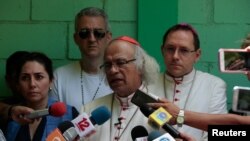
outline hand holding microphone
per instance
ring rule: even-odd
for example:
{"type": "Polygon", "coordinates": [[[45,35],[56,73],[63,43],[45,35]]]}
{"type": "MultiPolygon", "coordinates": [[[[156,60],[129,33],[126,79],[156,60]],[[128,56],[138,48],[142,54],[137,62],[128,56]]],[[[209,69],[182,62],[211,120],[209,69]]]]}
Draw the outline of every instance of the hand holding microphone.
{"type": "Polygon", "coordinates": [[[46,109],[38,110],[34,111],[27,115],[25,115],[26,118],[33,119],[38,118],[49,115],[57,117],[63,116],[67,111],[66,106],[64,103],[60,102],[55,102],[57,103],[53,103],[50,107],[46,109]]]}
{"type": "Polygon", "coordinates": [[[9,110],[9,116],[15,121],[21,124],[23,124],[32,123],[33,121],[34,120],[24,117],[23,115],[29,114],[34,111],[34,110],[28,107],[22,106],[11,106],[9,110]]]}
{"type": "Polygon", "coordinates": [[[155,109],[157,109],[161,107],[165,109],[166,111],[172,115],[172,117],[168,123],[172,124],[176,124],[176,119],[178,114],[180,110],[180,108],[173,103],[168,100],[164,98],[160,98],[158,103],[148,103],[147,105],[155,109]]]}

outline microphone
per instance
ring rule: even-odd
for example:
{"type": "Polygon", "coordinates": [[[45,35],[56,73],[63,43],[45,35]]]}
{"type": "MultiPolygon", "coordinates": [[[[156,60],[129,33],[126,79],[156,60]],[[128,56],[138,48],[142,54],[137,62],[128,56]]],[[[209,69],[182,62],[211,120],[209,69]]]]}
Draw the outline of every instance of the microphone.
{"type": "Polygon", "coordinates": [[[140,125],[135,127],[131,130],[131,136],[133,141],[147,141],[148,132],[147,131],[143,126],[140,125]]]}
{"type": "Polygon", "coordinates": [[[78,135],[74,127],[73,123],[72,123],[69,121],[65,121],[61,123],[60,123],[57,128],[50,133],[47,138],[46,141],[73,141],[78,135]]]}
{"type": "MultiPolygon", "coordinates": [[[[165,112],[161,113],[163,109],[165,111],[162,107],[162,109],[160,108],[156,110],[156,114],[155,112],[154,114],[155,110],[156,109],[154,109],[150,107],[145,104],[143,104],[140,108],[141,111],[145,116],[150,118],[149,123],[150,125],[154,124],[156,125],[153,125],[153,127],[157,127],[162,124],[162,128],[175,138],[180,138],[180,134],[178,130],[177,130],[166,122],[167,123],[163,123],[164,119],[162,121],[162,118],[164,114],[168,113],[166,110],[166,113],[165,112]],[[158,112],[158,117],[157,115],[158,112]]],[[[170,119],[166,120],[167,121],[170,119]]]]}
{"type": "Polygon", "coordinates": [[[111,114],[109,110],[105,106],[101,106],[95,109],[95,110],[91,112],[91,116],[90,117],[85,113],[83,113],[74,119],[72,121],[73,125],[74,124],[76,131],[80,137],[88,137],[96,132],[94,125],[101,125],[108,120],[111,116],[111,114]]]}
{"type": "Polygon", "coordinates": [[[53,104],[47,109],[39,110],[37,110],[27,115],[25,115],[27,118],[32,119],[38,118],[49,115],[57,117],[63,116],[66,112],[67,111],[66,109],[66,105],[64,103],[60,102],[57,102],[53,104]]]}
{"type": "Polygon", "coordinates": [[[72,122],[68,121],[65,121],[61,123],[58,125],[58,128],[61,132],[66,141],[73,141],[78,135],[76,129],[74,128],[74,124],[72,122]]]}
{"type": "Polygon", "coordinates": [[[167,112],[164,108],[160,107],[151,114],[150,113],[148,120],[149,118],[148,122],[151,126],[157,129],[160,129],[165,123],[169,122],[169,121],[172,117],[172,115],[167,112]]]}
{"type": "Polygon", "coordinates": [[[158,131],[152,131],[148,136],[147,140],[150,141],[175,141],[175,139],[168,133],[162,134],[158,131]]]}

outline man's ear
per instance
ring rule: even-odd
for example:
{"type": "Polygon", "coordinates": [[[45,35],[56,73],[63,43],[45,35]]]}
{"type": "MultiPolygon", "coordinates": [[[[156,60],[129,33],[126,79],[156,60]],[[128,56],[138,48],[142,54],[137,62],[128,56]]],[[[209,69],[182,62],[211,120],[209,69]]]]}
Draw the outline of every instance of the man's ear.
{"type": "Polygon", "coordinates": [[[106,34],[107,38],[107,40],[109,43],[112,39],[112,32],[107,32],[107,36],[106,34]]]}
{"type": "Polygon", "coordinates": [[[201,53],[201,49],[199,49],[195,52],[196,58],[195,59],[195,63],[200,59],[201,53]]]}

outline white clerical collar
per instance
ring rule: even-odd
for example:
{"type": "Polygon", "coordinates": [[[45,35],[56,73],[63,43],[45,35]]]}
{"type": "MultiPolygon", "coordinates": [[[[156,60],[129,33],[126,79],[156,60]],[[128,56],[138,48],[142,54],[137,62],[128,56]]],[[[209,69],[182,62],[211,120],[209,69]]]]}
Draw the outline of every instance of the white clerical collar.
{"type": "MultiPolygon", "coordinates": [[[[135,92],[126,97],[121,97],[116,94],[115,95],[115,99],[118,100],[118,101],[122,107],[124,107],[128,108],[132,106],[136,106],[131,102],[132,97],[134,96],[135,92]]],[[[139,88],[140,90],[145,89],[145,85],[142,84],[139,88]]]]}
{"type": "Polygon", "coordinates": [[[193,70],[189,73],[185,75],[184,76],[179,78],[175,78],[165,73],[165,79],[168,81],[174,82],[173,81],[177,83],[179,82],[180,83],[187,83],[193,80],[194,79],[194,75],[197,73],[195,73],[196,71],[194,67],[193,70]]]}
{"type": "Polygon", "coordinates": [[[120,97],[117,95],[115,95],[115,97],[118,101],[122,107],[126,107],[129,108],[132,104],[131,105],[131,100],[134,94],[132,94],[126,97],[120,97]]]}

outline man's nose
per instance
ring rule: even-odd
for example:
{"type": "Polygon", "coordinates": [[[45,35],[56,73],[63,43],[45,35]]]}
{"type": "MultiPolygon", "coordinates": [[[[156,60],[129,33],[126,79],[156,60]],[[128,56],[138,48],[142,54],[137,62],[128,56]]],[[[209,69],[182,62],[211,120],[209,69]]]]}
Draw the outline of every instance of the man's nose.
{"type": "Polygon", "coordinates": [[[113,73],[116,72],[118,72],[119,69],[117,65],[113,63],[110,68],[109,71],[113,73]]]}
{"type": "Polygon", "coordinates": [[[180,53],[178,49],[175,49],[173,55],[174,58],[178,58],[180,54],[178,53],[180,53]]]}
{"type": "Polygon", "coordinates": [[[89,37],[88,37],[91,41],[95,41],[96,39],[96,38],[93,31],[90,31],[89,37]]]}

